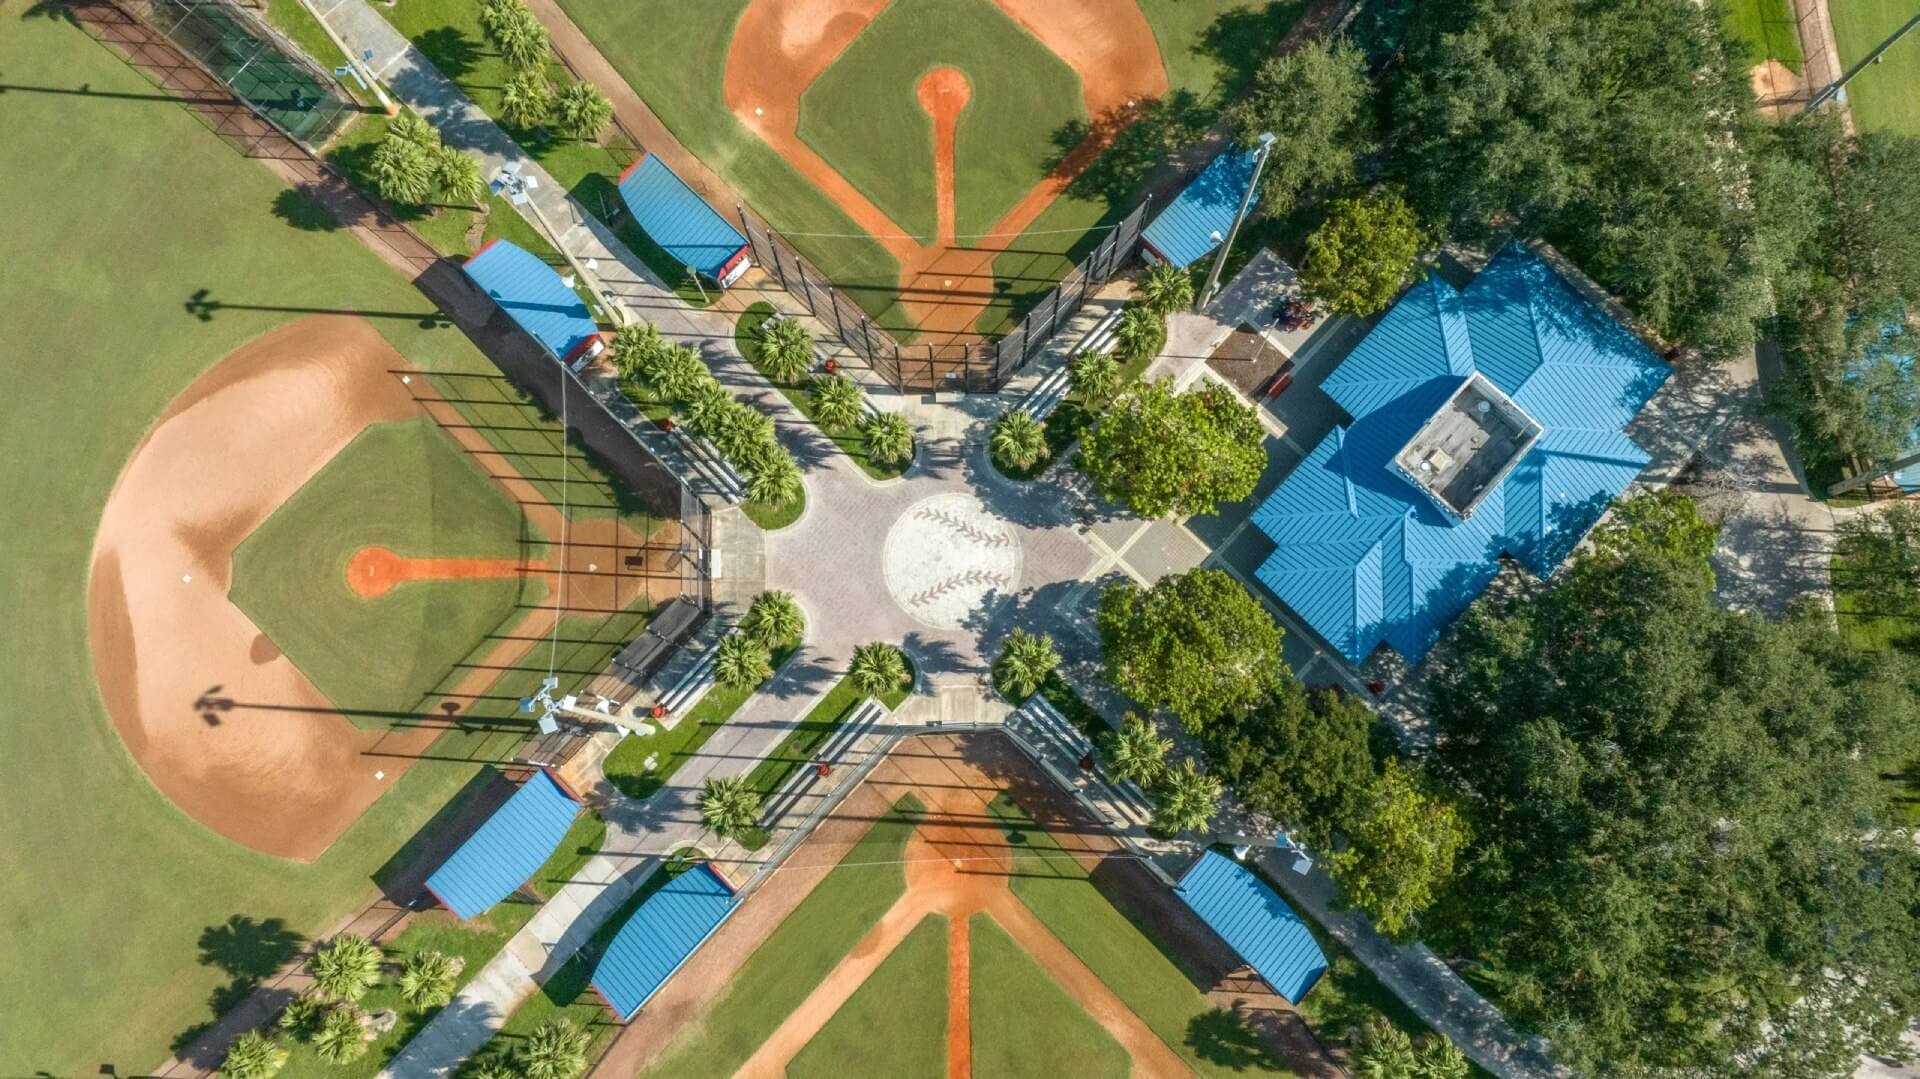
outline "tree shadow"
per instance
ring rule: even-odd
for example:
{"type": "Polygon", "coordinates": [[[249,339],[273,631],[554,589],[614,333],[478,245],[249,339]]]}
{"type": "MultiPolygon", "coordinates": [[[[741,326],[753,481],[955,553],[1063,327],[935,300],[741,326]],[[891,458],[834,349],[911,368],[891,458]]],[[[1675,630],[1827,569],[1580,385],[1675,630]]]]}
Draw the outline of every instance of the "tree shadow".
{"type": "Polygon", "coordinates": [[[305,943],[305,938],[278,918],[258,920],[237,913],[221,924],[205,927],[198,941],[200,965],[218,967],[237,981],[258,982],[271,975],[296,955],[305,943]]]}
{"type": "Polygon", "coordinates": [[[473,71],[482,55],[475,42],[461,29],[449,26],[441,26],[425,32],[414,38],[413,43],[447,78],[458,81],[473,71]]]}
{"type": "Polygon", "coordinates": [[[285,188],[274,197],[271,212],[292,227],[303,231],[322,232],[335,231],[341,226],[334,214],[305,192],[297,188],[285,188]]]}
{"type": "MultiPolygon", "coordinates": [[[[1107,201],[1116,215],[1174,150],[1199,139],[1211,119],[1210,112],[1193,92],[1180,90],[1163,97],[1109,110],[1091,120],[1075,119],[1057,128],[1050,137],[1054,150],[1045,163],[1049,174],[1066,167],[1075,150],[1092,138],[1105,143],[1105,149],[1066,185],[1066,194],[1075,198],[1107,201]]],[[[1101,238],[1097,232],[1089,234],[1086,251],[1101,238]]],[[[1068,251],[1068,257],[1076,261],[1087,253],[1068,251]]]]}
{"type": "Polygon", "coordinates": [[[1280,1066],[1270,1048],[1247,1022],[1230,1011],[1217,1008],[1192,1018],[1187,1027],[1186,1042],[1201,1058],[1213,1064],[1236,1071],[1243,1071],[1255,1068],[1270,1069],[1280,1066]]]}
{"type": "Polygon", "coordinates": [[[1191,49],[1194,54],[1214,60],[1226,69],[1220,81],[1222,90],[1229,95],[1254,75],[1290,30],[1306,5],[1273,0],[1264,4],[1232,8],[1219,15],[1207,28],[1191,49]]]}

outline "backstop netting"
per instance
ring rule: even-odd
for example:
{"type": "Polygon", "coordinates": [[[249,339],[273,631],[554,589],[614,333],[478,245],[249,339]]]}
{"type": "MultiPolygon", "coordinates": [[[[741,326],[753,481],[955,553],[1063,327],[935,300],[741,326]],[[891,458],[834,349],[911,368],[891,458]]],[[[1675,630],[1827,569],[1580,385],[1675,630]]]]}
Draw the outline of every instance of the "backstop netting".
{"type": "Polygon", "coordinates": [[[320,146],[350,118],[355,107],[336,81],[250,12],[222,0],[126,0],[127,8],[208,69],[237,96],[296,139],[310,146],[320,146]]]}

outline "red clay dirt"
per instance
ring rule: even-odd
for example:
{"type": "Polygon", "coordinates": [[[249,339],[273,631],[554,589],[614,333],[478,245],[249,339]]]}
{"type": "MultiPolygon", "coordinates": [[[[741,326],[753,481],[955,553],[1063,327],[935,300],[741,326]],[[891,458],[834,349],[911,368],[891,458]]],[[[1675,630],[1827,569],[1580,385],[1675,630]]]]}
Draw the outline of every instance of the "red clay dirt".
{"type": "Polygon", "coordinates": [[[952,67],[938,67],[923,76],[917,86],[917,101],[934,121],[934,163],[937,198],[938,241],[950,245],[954,242],[955,223],[954,168],[957,123],[971,96],[971,89],[964,74],[952,67]]]}
{"type": "MultiPolygon", "coordinates": [[[[1140,100],[1163,96],[1169,89],[1153,30],[1135,4],[1100,0],[995,0],[998,6],[1078,74],[1093,132],[991,227],[989,234],[959,243],[944,230],[935,244],[921,246],[804,142],[798,133],[800,97],[891,0],[751,0],[735,27],[725,73],[725,99],[737,117],[784,157],[901,262],[902,302],[928,339],[938,344],[978,338],[975,323],[995,296],[992,263],[1116,136],[1124,125],[1101,121],[1124,114],[1140,100]]],[[[937,197],[943,208],[952,206],[952,170],[937,178],[937,197]]]]}
{"type": "Polygon", "coordinates": [[[557,511],[418,377],[400,382],[412,368],[363,318],[316,315],[294,321],[248,343],[216,364],[171,403],[130,458],[108,499],[94,547],[88,603],[93,665],[104,704],[129,751],[158,789],[195,820],[227,838],[264,853],[305,861],[315,859],[393,783],[419,753],[454,722],[434,717],[384,731],[362,729],[346,718],[229,598],[233,552],[245,538],[369,424],[431,415],[486,469],[547,537],[567,539],[565,590],[530,612],[446,694],[455,701],[480,694],[551,626],[557,609],[594,614],[630,605],[640,594],[677,591],[677,581],[656,579],[651,571],[671,555],[672,535],[662,552],[610,518],[573,524],[566,532],[557,511]]]}
{"type": "Polygon", "coordinates": [[[1103,890],[1137,920],[1154,926],[1157,937],[1183,946],[1184,962],[1220,987],[1212,999],[1252,1020],[1301,1076],[1328,1077],[1340,1074],[1291,1007],[1274,996],[1256,1001],[1231,992],[1241,965],[1128,856],[1118,840],[1084,815],[1002,737],[990,735],[929,735],[903,742],[872,774],[619,1035],[597,1072],[612,1075],[636,1074],[713,1005],[741,964],[757,950],[874,819],[910,792],[930,810],[905,850],[907,891],[735,1074],[776,1077],[903,938],[931,912],[949,919],[948,1076],[955,1079],[971,1074],[967,918],[986,912],[1127,1050],[1139,1075],[1188,1076],[1192,1070],[1055,937],[1007,887],[1017,856],[986,804],[1008,790],[1071,852],[1103,879],[1103,890]],[[1261,1011],[1276,1008],[1284,1014],[1269,1020],[1261,1011]]]}
{"type": "Polygon", "coordinates": [[[399,584],[412,581],[494,579],[517,577],[539,572],[539,566],[511,559],[417,558],[402,556],[385,547],[375,546],[360,549],[350,558],[346,570],[348,584],[355,594],[365,598],[378,598],[399,584]]]}

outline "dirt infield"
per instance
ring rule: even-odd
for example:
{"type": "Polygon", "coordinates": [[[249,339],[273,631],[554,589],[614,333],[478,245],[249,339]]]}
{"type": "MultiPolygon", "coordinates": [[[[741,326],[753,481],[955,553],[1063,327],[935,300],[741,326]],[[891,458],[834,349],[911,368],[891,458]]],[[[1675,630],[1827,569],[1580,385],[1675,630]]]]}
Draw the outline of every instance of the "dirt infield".
{"type": "MultiPolygon", "coordinates": [[[[937,342],[976,338],[974,323],[994,298],[993,262],[1116,136],[1122,126],[1098,121],[1123,114],[1138,100],[1166,94],[1168,83],[1153,30],[1136,6],[1103,0],[994,0],[1004,12],[1077,73],[1094,131],[995,223],[988,236],[957,242],[951,233],[954,180],[950,166],[936,177],[942,235],[933,245],[920,245],[799,137],[800,97],[886,6],[890,0],[752,0],[738,21],[728,57],[724,83],[726,104],[742,122],[776,150],[901,262],[902,302],[921,330],[937,342]]],[[[951,119],[944,144],[951,151],[951,119]]],[[[916,90],[926,103],[925,80],[916,90]]],[[[939,125],[943,112],[929,108],[939,125]]]]}
{"type": "Polygon", "coordinates": [[[108,499],[94,546],[87,606],[94,671],[104,704],[128,749],[156,787],[195,820],[225,837],[264,853],[300,860],[317,858],[450,723],[435,719],[387,730],[362,730],[342,714],[228,596],[235,548],[369,424],[432,415],[483,466],[547,536],[569,540],[550,547],[549,564],[565,550],[565,591],[549,572],[551,595],[452,687],[449,698],[478,694],[550,627],[557,611],[600,613],[630,605],[642,594],[678,586],[645,573],[671,554],[672,535],[659,551],[611,517],[564,526],[557,511],[444,402],[423,395],[424,378],[400,379],[411,367],[365,319],[318,315],[294,321],[248,343],[213,366],[173,401],[131,456],[108,499]]]}
{"type": "Polygon", "coordinates": [[[1136,1075],[1189,1076],[1193,1070],[1032,914],[1007,885],[1017,870],[1015,851],[988,805],[997,794],[1010,792],[1083,864],[1094,870],[1121,909],[1164,940],[1181,942],[1187,965],[1207,973],[1216,1003],[1250,1016],[1303,1076],[1338,1074],[1290,1007],[1234,977],[1244,966],[1123,851],[1116,839],[1086,816],[1000,735],[931,735],[905,741],[661,991],[615,1041],[597,1074],[633,1075],[668,1045],[679,1028],[717,1001],[732,976],[876,818],[909,793],[929,807],[907,848],[907,891],[756,1051],[737,1075],[778,1077],[897,945],[928,913],[943,913],[948,923],[948,1075],[957,1079],[971,1073],[968,919],[974,912],[987,912],[1133,1058],[1136,1075]],[[1287,1021],[1263,1021],[1255,1012],[1283,1008],[1287,1021]]]}
{"type": "MultiPolygon", "coordinates": [[[[133,454],[112,491],[95,542],[89,593],[89,626],[95,672],[104,703],[127,747],[155,785],[189,815],[220,834],[257,850],[297,859],[313,859],[393,782],[406,763],[397,757],[382,779],[362,753],[382,736],[354,728],[228,597],[233,551],[249,534],[368,424],[417,416],[415,400],[390,372],[406,363],[363,319],[317,316],[292,322],[245,345],[202,375],[169,406],[133,454]],[[215,695],[227,701],[270,702],[272,710],[238,714],[206,707],[215,695]]],[[[424,749],[438,731],[423,730],[396,735],[388,746],[401,751],[424,749]]]]}

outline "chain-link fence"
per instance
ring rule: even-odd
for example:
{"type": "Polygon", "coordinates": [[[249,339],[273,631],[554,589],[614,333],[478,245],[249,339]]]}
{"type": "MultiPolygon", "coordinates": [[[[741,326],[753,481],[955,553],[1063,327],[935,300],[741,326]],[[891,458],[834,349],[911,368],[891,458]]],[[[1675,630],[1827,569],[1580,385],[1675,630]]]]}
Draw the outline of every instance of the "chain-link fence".
{"type": "Polygon", "coordinates": [[[868,314],[773,230],[740,213],[739,220],[748,237],[755,260],[781,287],[801,301],[811,314],[886,381],[906,393],[994,393],[1045,348],[1047,342],[1095,292],[1123,269],[1137,252],[1148,204],[1144,201],[1113,227],[1098,246],[1033,307],[1013,330],[997,340],[946,344],[903,344],[872,322],[868,314]]]}
{"type": "Polygon", "coordinates": [[[308,146],[319,146],[344,125],[355,110],[354,103],[334,79],[311,62],[294,46],[252,13],[224,0],[121,0],[127,11],[160,33],[269,121],[308,146]]]}

